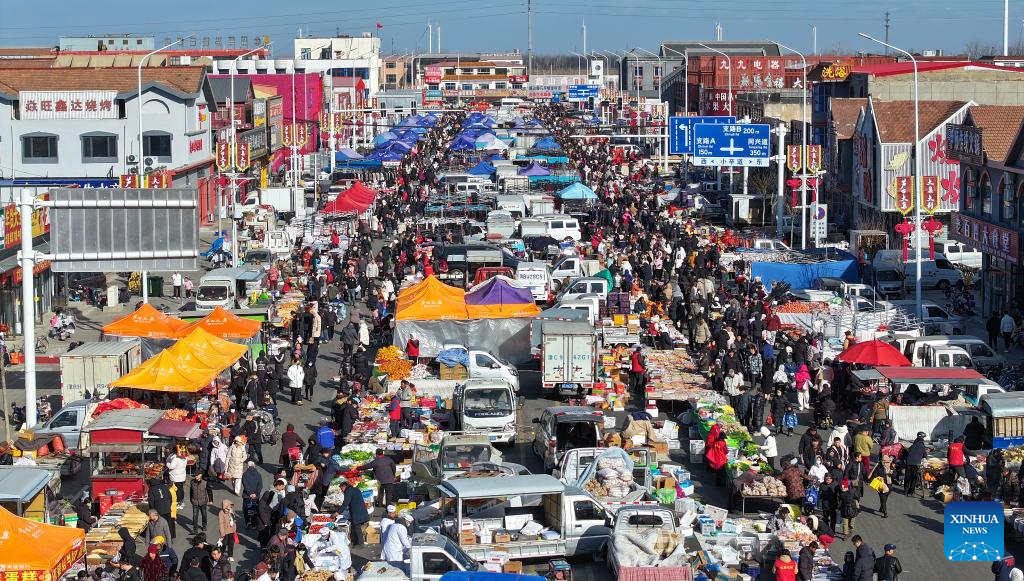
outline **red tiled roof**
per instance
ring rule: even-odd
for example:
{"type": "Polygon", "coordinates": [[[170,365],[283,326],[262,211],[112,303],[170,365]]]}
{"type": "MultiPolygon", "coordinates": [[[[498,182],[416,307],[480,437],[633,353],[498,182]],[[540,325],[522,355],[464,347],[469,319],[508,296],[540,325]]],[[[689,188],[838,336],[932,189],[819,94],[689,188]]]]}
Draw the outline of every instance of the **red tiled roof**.
{"type": "MultiPolygon", "coordinates": [[[[918,73],[925,72],[971,67],[1024,73],[1024,69],[999,66],[989,63],[962,61],[951,62],[947,61],[927,61],[918,63],[918,73]]],[[[913,63],[908,60],[894,63],[860,65],[853,68],[853,73],[866,73],[876,76],[887,76],[907,74],[912,74],[914,70],[913,63]]]]}
{"type": "Polygon", "coordinates": [[[984,150],[989,159],[1001,162],[1005,160],[1019,132],[1024,119],[1024,106],[1016,105],[980,105],[970,108],[970,116],[976,126],[982,129],[982,141],[984,150]]]}
{"type": "MultiPolygon", "coordinates": [[[[137,89],[137,68],[125,67],[124,68],[54,69],[50,68],[6,69],[0,77],[0,92],[15,96],[19,91],[34,90],[115,90],[121,93],[134,93],[137,89]]],[[[205,66],[177,66],[173,67],[142,68],[143,85],[153,83],[162,85],[173,91],[186,94],[197,94],[201,89],[201,84],[205,74],[205,66]]]]}
{"type": "MultiPolygon", "coordinates": [[[[881,143],[914,143],[914,101],[884,101],[872,100],[871,105],[873,109],[875,122],[881,143]]],[[[921,101],[919,106],[920,118],[920,133],[922,137],[945,121],[966,104],[962,101],[921,101]]]]}
{"type": "Polygon", "coordinates": [[[862,110],[866,109],[868,100],[865,98],[830,98],[830,106],[832,119],[835,124],[835,129],[838,140],[846,140],[852,138],[856,125],[857,121],[862,110]]]}
{"type": "Polygon", "coordinates": [[[0,57],[37,57],[52,56],[54,49],[50,47],[0,47],[0,57]]]}

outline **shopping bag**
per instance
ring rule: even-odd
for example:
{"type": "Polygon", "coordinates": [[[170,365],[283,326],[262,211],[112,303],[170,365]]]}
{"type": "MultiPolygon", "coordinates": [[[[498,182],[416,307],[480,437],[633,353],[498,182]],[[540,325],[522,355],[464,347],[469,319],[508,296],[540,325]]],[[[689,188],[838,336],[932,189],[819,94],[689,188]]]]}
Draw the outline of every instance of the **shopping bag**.
{"type": "Polygon", "coordinates": [[[881,494],[888,492],[888,488],[881,476],[877,476],[869,482],[869,486],[877,492],[881,494]]]}

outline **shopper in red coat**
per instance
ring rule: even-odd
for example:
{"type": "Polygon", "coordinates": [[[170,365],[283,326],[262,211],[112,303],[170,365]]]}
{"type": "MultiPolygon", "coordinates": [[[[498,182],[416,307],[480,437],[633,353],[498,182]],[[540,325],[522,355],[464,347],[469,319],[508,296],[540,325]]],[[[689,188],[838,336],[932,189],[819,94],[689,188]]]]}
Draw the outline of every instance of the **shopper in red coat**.
{"type": "Polygon", "coordinates": [[[964,438],[961,436],[955,439],[954,442],[949,445],[947,457],[948,463],[950,470],[954,472],[961,477],[966,478],[964,446],[964,438]]]}
{"type": "Polygon", "coordinates": [[[728,460],[728,448],[724,434],[719,434],[718,439],[713,442],[711,446],[705,452],[709,467],[716,472],[719,483],[724,484],[725,480],[725,472],[724,470],[728,460]]]}

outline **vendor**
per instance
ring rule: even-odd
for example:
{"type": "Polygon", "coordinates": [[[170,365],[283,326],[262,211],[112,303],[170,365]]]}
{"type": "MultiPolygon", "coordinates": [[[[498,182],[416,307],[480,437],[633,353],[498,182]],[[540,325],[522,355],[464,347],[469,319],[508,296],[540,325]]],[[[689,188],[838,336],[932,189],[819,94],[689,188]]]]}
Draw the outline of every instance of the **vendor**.
{"type": "Polygon", "coordinates": [[[725,484],[725,467],[728,461],[728,447],[725,434],[719,433],[717,438],[705,452],[705,455],[710,469],[716,472],[716,475],[718,484],[725,484]]]}
{"type": "Polygon", "coordinates": [[[398,521],[393,524],[385,531],[382,546],[381,559],[396,567],[402,567],[411,547],[409,528],[413,525],[414,519],[407,511],[403,511],[399,517],[398,521]]]}
{"type": "Polygon", "coordinates": [[[314,563],[319,567],[325,568],[333,572],[340,578],[346,578],[352,566],[352,559],[348,542],[344,535],[325,526],[310,547],[314,563]]]}

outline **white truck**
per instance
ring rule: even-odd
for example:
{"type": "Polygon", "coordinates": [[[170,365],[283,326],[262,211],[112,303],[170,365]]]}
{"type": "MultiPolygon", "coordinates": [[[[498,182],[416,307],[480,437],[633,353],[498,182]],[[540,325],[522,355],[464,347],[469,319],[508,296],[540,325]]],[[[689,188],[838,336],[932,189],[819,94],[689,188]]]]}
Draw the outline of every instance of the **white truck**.
{"type": "Polygon", "coordinates": [[[479,433],[485,435],[490,442],[498,444],[515,444],[519,401],[515,391],[507,381],[495,379],[469,379],[462,385],[456,388],[453,400],[453,410],[454,428],[469,433],[479,433]]]}
{"type": "Polygon", "coordinates": [[[262,205],[268,205],[273,207],[283,219],[288,219],[289,215],[294,216],[301,217],[305,216],[306,206],[305,204],[306,198],[302,188],[293,188],[279,187],[277,188],[267,188],[263,189],[258,192],[258,203],[262,205]]]}
{"type": "Polygon", "coordinates": [[[577,488],[567,486],[550,475],[538,475],[457,479],[440,484],[442,533],[453,539],[473,559],[484,562],[495,549],[507,552],[512,560],[560,558],[595,554],[604,551],[611,530],[606,525],[606,512],[589,494],[577,488]]]}
{"type": "Polygon", "coordinates": [[[536,302],[544,302],[548,300],[548,296],[551,285],[551,280],[547,264],[539,261],[519,262],[516,267],[515,278],[516,282],[525,286],[530,290],[533,297],[536,302]]]}
{"type": "Polygon", "coordinates": [[[486,350],[453,344],[445,344],[441,350],[456,349],[467,351],[467,369],[468,377],[461,379],[442,379],[435,377],[410,380],[421,394],[439,395],[443,398],[453,397],[456,386],[465,384],[468,379],[481,379],[500,380],[505,382],[512,387],[515,393],[519,393],[519,372],[512,364],[500,359],[486,350]]]}
{"type": "Polygon", "coordinates": [[[454,542],[446,536],[434,533],[416,533],[411,536],[407,570],[403,570],[383,561],[368,562],[355,579],[359,581],[438,581],[446,573],[461,571],[482,571],[481,563],[472,558],[454,542]]]}
{"type": "Polygon", "coordinates": [[[80,400],[98,400],[106,398],[111,382],[125,375],[142,363],[141,340],[133,339],[128,341],[110,342],[87,342],[60,356],[60,382],[62,402],[67,403],[80,400]]]}
{"type": "Polygon", "coordinates": [[[437,498],[436,486],[442,482],[456,477],[472,470],[475,465],[486,464],[500,465],[502,461],[502,453],[493,446],[487,436],[478,434],[456,433],[448,432],[437,446],[417,445],[413,446],[412,471],[411,483],[415,487],[427,487],[425,493],[428,498],[437,498]]]}
{"type": "Polygon", "coordinates": [[[247,297],[265,286],[268,275],[266,270],[259,266],[238,267],[215,269],[202,277],[196,290],[196,310],[211,310],[218,306],[228,309],[232,309],[248,304],[247,297]]]}
{"type": "Polygon", "coordinates": [[[676,524],[676,520],[671,510],[659,507],[627,507],[619,510],[615,515],[611,538],[607,550],[607,563],[614,579],[635,579],[648,577],[641,572],[650,568],[650,578],[661,579],[692,579],[693,575],[688,557],[688,551],[699,547],[701,543],[697,537],[682,537],[676,524]]]}
{"type": "Polygon", "coordinates": [[[544,321],[541,330],[541,378],[542,392],[559,395],[586,392],[593,388],[597,373],[597,341],[593,327],[589,322],[567,321],[544,321]]]}
{"type": "Polygon", "coordinates": [[[652,480],[649,468],[654,455],[652,450],[644,448],[634,448],[627,451],[616,447],[607,448],[586,447],[568,449],[553,473],[559,480],[569,485],[578,487],[590,493],[607,510],[613,514],[625,506],[642,504],[657,505],[650,492],[652,480]],[[588,483],[601,480],[597,474],[599,467],[594,465],[603,458],[619,458],[623,460],[623,467],[632,473],[627,494],[621,495],[602,494],[593,492],[605,488],[589,486],[588,483]],[[632,456],[638,457],[639,461],[633,463],[632,456]]]}

